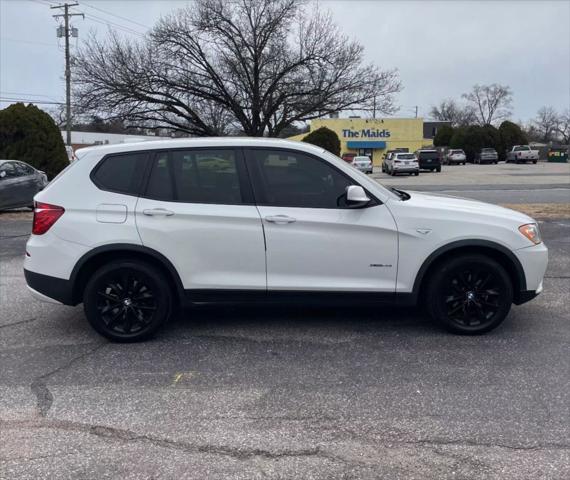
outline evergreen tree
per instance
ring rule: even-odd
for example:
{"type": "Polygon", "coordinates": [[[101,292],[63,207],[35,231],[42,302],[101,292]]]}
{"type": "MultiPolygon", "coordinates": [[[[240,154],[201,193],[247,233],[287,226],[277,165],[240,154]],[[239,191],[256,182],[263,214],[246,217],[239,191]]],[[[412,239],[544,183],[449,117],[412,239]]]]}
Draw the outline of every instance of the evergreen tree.
{"type": "Polygon", "coordinates": [[[16,103],[0,111],[0,158],[21,160],[46,173],[50,179],[59,173],[69,163],[61,132],[49,114],[43,111],[34,105],[30,104],[26,106],[22,103],[16,103]]]}
{"type": "Polygon", "coordinates": [[[340,155],[340,140],[335,132],[325,127],[321,127],[305,136],[302,141],[313,144],[319,146],[328,151],[338,156],[340,155]]]}

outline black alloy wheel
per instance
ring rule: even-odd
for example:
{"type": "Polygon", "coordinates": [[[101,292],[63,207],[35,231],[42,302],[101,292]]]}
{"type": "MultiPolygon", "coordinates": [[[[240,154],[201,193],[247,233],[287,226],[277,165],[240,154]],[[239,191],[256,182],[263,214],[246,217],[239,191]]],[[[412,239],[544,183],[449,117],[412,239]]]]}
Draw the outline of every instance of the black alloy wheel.
{"type": "Polygon", "coordinates": [[[500,264],[491,258],[481,255],[466,255],[451,259],[439,267],[431,278],[428,290],[428,308],[432,317],[454,333],[469,334],[479,334],[484,333],[498,326],[506,317],[510,309],[513,299],[513,290],[512,283],[508,274],[500,264]]]}
{"type": "Polygon", "coordinates": [[[87,284],[84,294],[84,309],[89,322],[98,333],[114,341],[123,342],[133,342],[142,340],[151,336],[166,322],[171,310],[172,297],[168,283],[161,272],[151,265],[136,261],[117,261],[109,264],[96,271],[87,284]]]}

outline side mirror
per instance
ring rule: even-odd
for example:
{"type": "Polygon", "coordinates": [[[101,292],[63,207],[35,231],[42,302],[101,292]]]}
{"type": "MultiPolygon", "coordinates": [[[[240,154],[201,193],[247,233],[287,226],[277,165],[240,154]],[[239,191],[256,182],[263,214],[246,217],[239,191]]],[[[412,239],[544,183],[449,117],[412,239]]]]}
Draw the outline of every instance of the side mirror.
{"type": "Polygon", "coordinates": [[[346,200],[348,205],[353,208],[358,207],[363,207],[367,205],[371,200],[366,194],[365,190],[361,186],[353,185],[349,185],[346,190],[346,200]]]}

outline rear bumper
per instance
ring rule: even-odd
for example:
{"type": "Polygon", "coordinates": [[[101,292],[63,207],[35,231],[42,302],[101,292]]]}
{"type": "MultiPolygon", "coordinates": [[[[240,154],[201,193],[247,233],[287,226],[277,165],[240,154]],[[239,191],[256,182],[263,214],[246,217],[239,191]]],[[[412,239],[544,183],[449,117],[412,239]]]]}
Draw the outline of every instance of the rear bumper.
{"type": "Polygon", "coordinates": [[[35,297],[43,301],[60,303],[67,305],[74,305],[73,298],[73,290],[71,282],[68,280],[41,274],[27,270],[24,270],[25,279],[29,289],[35,297]]]}
{"type": "Polygon", "coordinates": [[[419,171],[419,168],[417,167],[394,167],[393,170],[396,173],[414,173],[419,171]]]}

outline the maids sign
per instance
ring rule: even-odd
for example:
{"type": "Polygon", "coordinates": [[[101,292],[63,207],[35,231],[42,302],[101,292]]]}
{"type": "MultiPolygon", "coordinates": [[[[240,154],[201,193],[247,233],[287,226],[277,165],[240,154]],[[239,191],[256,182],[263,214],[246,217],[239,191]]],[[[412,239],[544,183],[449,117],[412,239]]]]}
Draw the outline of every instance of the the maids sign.
{"type": "Polygon", "coordinates": [[[387,138],[391,136],[390,130],[385,129],[380,130],[378,129],[363,129],[359,130],[347,129],[343,129],[342,134],[344,138],[387,138]]]}

